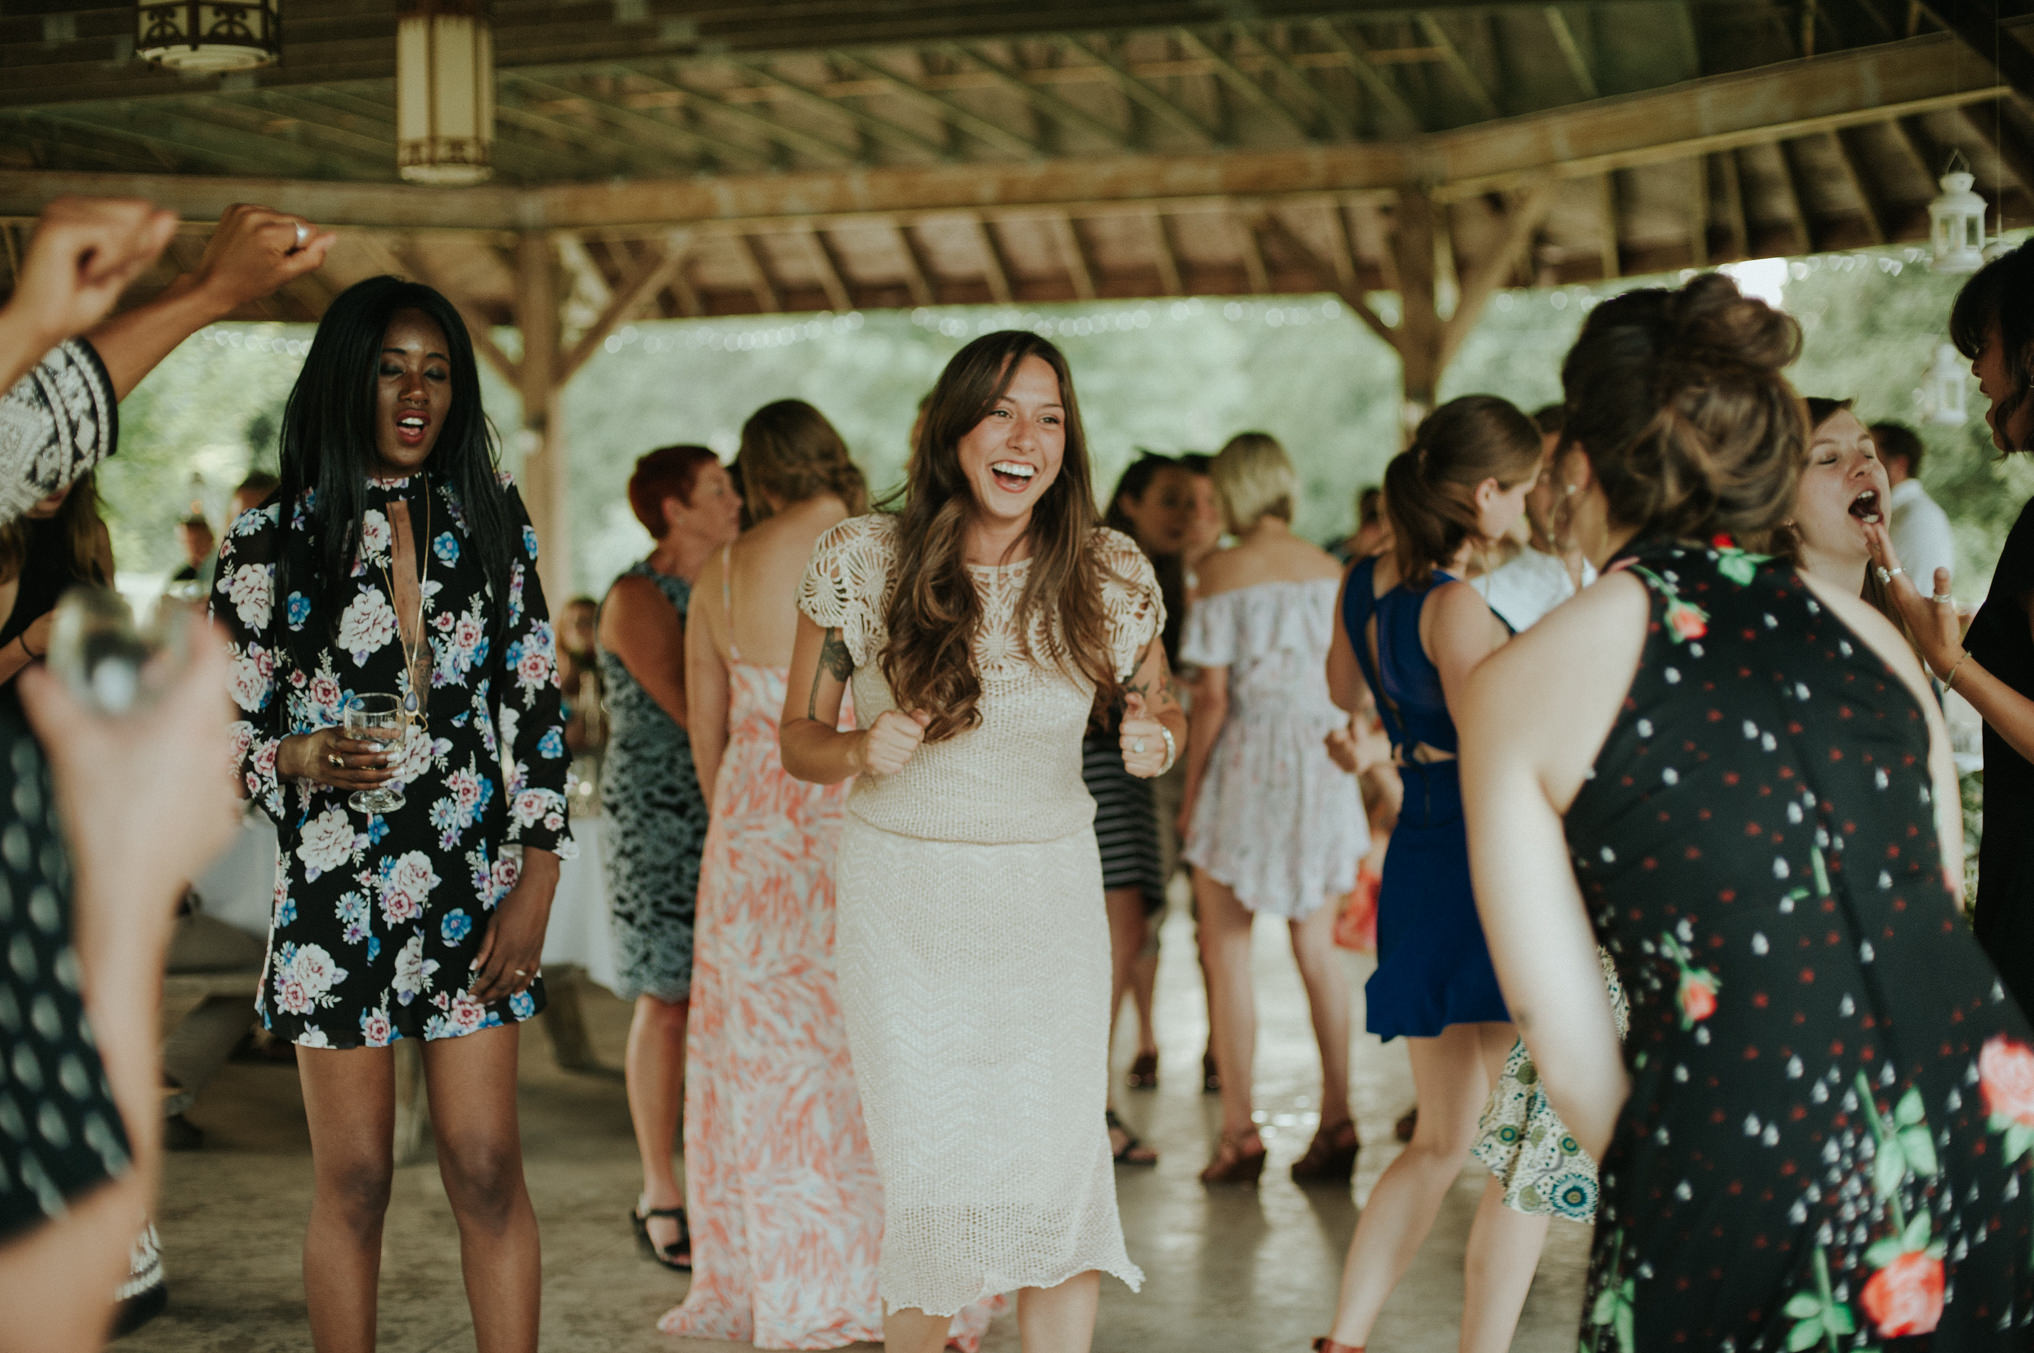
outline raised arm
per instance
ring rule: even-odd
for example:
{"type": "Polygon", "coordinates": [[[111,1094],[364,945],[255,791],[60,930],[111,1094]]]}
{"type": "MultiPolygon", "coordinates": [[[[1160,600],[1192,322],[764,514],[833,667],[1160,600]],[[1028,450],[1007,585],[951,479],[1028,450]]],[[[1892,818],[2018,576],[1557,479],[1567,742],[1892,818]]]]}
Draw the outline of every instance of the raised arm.
{"type": "Polygon", "coordinates": [[[1555,1110],[1587,1151],[1600,1159],[1629,1090],[1611,1009],[1605,994],[1592,927],[1570,862],[1562,821],[1613,725],[1638,663],[1647,625],[1647,602],[1639,581],[1626,576],[1606,579],[1465,674],[1447,698],[1459,732],[1462,789],[1474,891],[1484,933],[1504,996],[1555,1110]],[[1534,718],[1519,719],[1516,695],[1521,689],[1537,693],[1534,718]],[[1572,660],[1579,651],[1593,655],[1587,664],[1572,660]]]}
{"type": "Polygon", "coordinates": [[[0,315],[0,390],[13,385],[58,344],[93,327],[111,308],[128,285],[157,258],[176,230],[176,214],[139,199],[57,198],[44,208],[19,269],[17,285],[0,315]]]}

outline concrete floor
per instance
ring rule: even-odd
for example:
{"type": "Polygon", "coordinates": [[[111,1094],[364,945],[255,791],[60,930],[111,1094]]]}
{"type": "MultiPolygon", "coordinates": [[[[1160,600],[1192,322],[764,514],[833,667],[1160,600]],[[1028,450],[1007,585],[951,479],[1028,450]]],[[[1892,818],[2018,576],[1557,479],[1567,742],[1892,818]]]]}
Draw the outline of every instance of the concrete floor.
{"type": "MultiPolygon", "coordinates": [[[[1198,1093],[1205,1015],[1189,924],[1176,914],[1167,924],[1160,982],[1161,1088],[1118,1094],[1123,1113],[1164,1156],[1156,1169],[1117,1171],[1129,1251],[1148,1275],[1141,1295],[1107,1281],[1094,1348],[1103,1353],[1301,1353],[1327,1326],[1357,1206],[1339,1189],[1300,1190],[1284,1172],[1312,1135],[1319,1084],[1304,1003],[1281,925],[1257,928],[1260,1030],[1258,1102],[1271,1157],[1261,1189],[1206,1189],[1196,1180],[1216,1131],[1215,1099],[1198,1093]]],[[[191,1116],[208,1134],[204,1150],[169,1157],[160,1218],[172,1299],[167,1313],[117,1347],[128,1353],[254,1353],[308,1348],[298,1252],[310,1195],[308,1144],[295,1075],[290,1065],[231,1064],[208,1089],[191,1116]]],[[[639,1257],[624,1217],[639,1183],[620,1079],[562,1073],[552,1063],[545,1038],[523,1041],[521,1106],[528,1178],[544,1230],[543,1343],[559,1353],[702,1353],[727,1346],[659,1335],[654,1319],[684,1295],[684,1281],[639,1257]]],[[[387,1353],[472,1347],[460,1277],[455,1230],[432,1164],[399,1170],[386,1236],[380,1326],[387,1353]]],[[[1460,1256],[1483,1176],[1472,1165],[1457,1185],[1434,1233],[1379,1321],[1371,1345],[1395,1353],[1454,1353],[1461,1298],[1460,1256]]],[[[1574,1345],[1588,1241],[1584,1228],[1556,1222],[1514,1346],[1521,1353],[1567,1353],[1574,1345]]],[[[1363,1198],[1396,1149],[1390,1124],[1412,1100],[1404,1053],[1358,1033],[1354,1054],[1356,1112],[1365,1141],[1353,1194],[1363,1198]]],[[[592,988],[586,1016],[601,1060],[618,1066],[628,1009],[592,988]]],[[[984,1353],[1019,1353],[1014,1316],[993,1327],[984,1353]]],[[[1359,1031],[1366,960],[1349,956],[1359,1031]]],[[[1128,1027],[1116,1066],[1128,1063],[1128,1027]]]]}

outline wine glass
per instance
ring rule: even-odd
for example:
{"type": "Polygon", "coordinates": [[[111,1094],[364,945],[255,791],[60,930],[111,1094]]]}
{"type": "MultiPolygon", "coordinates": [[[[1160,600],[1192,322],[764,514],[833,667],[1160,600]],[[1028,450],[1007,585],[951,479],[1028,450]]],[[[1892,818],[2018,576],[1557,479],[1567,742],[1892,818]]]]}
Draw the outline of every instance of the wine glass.
{"type": "MultiPolygon", "coordinates": [[[[343,726],[346,737],[373,743],[385,749],[398,750],[405,744],[407,727],[400,701],[396,695],[375,693],[355,695],[348,700],[343,712],[343,726]]],[[[357,790],[348,797],[349,806],[359,811],[379,814],[404,807],[405,800],[402,793],[385,784],[378,788],[357,790]]]]}
{"type": "Polygon", "coordinates": [[[197,609],[159,602],[138,615],[126,599],[110,588],[80,584],[65,591],[52,615],[47,665],[83,704],[104,715],[119,716],[140,710],[171,685],[190,656],[197,609]]]}

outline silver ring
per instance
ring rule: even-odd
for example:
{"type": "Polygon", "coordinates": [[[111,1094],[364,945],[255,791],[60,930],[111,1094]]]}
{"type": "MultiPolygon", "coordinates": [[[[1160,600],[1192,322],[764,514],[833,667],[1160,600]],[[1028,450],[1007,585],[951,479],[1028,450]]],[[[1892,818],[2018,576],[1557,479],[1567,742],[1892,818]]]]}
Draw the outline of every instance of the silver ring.
{"type": "Polygon", "coordinates": [[[528,970],[520,969],[514,969],[514,975],[520,978],[525,978],[530,975],[528,970]]]}
{"type": "Polygon", "coordinates": [[[330,765],[339,768],[344,768],[345,764],[343,757],[336,753],[329,753],[327,759],[330,765]]]}
{"type": "Polygon", "coordinates": [[[310,237],[310,231],[307,223],[300,220],[295,224],[295,240],[293,252],[302,250],[306,245],[310,237]]]}
{"type": "Polygon", "coordinates": [[[1952,604],[1955,599],[1953,595],[1948,593],[1936,593],[1931,596],[1932,601],[1939,604],[1952,604]]]}
{"type": "Polygon", "coordinates": [[[1140,755],[1144,753],[1145,749],[1145,742],[1143,738],[1140,737],[1133,739],[1131,749],[1133,755],[1140,755]]]}

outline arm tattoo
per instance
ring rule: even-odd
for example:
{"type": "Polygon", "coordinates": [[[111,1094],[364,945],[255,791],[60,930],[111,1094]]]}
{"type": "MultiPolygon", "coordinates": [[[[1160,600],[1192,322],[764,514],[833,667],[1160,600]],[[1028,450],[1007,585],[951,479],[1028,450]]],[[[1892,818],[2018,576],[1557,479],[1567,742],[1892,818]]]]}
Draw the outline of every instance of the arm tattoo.
{"type": "Polygon", "coordinates": [[[808,702],[808,718],[817,719],[817,700],[822,673],[844,684],[855,670],[853,660],[838,628],[829,628],[825,633],[808,702]]]}

